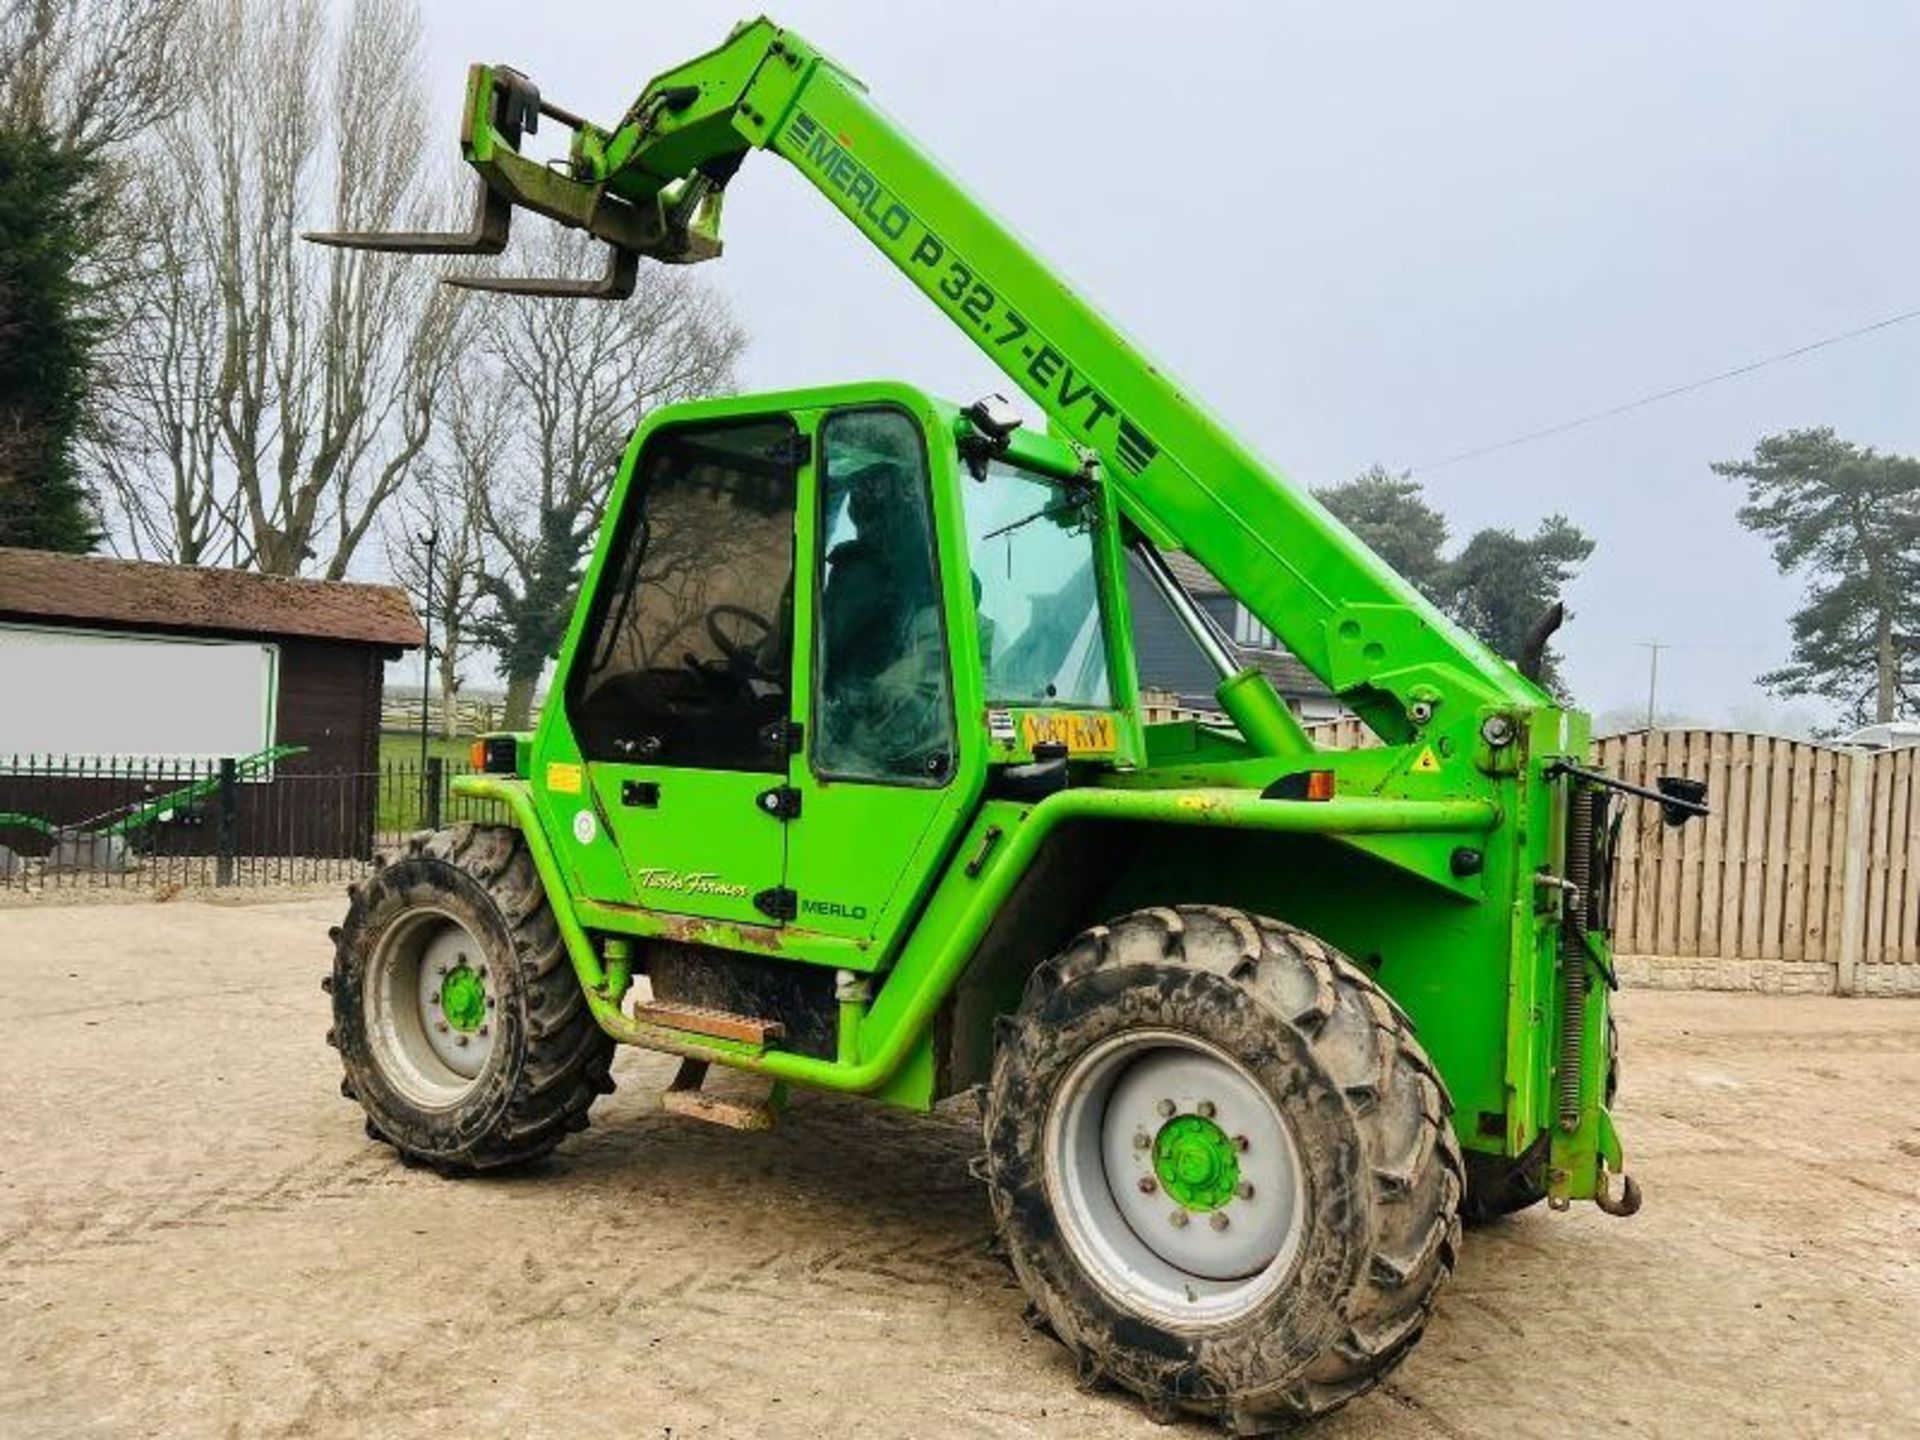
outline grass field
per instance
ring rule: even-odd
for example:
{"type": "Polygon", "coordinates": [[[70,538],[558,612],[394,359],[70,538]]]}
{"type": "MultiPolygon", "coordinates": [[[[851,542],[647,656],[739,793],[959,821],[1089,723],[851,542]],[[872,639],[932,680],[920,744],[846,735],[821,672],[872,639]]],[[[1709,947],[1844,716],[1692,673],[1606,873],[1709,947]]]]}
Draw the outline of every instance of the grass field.
{"type": "MultiPolygon", "coordinates": [[[[420,783],[421,753],[418,733],[383,731],[380,736],[379,761],[381,784],[375,829],[384,834],[402,833],[423,827],[428,819],[420,783]]],[[[495,803],[464,800],[443,792],[439,821],[447,825],[459,820],[502,821],[506,818],[495,803]]],[[[447,779],[471,769],[469,758],[470,737],[445,738],[436,735],[429,738],[428,757],[444,760],[447,779]]]]}
{"type": "MultiPolygon", "coordinates": [[[[382,769],[395,765],[418,765],[421,753],[419,733],[382,730],[379,739],[379,764],[382,769]]],[[[428,755],[456,764],[464,764],[468,758],[471,737],[464,736],[449,738],[434,735],[429,737],[428,755]]]]}

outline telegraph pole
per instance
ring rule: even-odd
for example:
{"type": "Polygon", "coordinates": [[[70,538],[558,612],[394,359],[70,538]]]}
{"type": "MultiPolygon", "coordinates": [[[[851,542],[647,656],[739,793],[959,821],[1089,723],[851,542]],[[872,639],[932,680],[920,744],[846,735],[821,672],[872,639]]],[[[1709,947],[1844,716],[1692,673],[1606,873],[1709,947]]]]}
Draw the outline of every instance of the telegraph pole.
{"type": "Polygon", "coordinates": [[[1652,731],[1656,723],[1656,707],[1659,655],[1662,650],[1671,647],[1661,642],[1642,642],[1644,647],[1650,651],[1650,661],[1646,713],[1646,728],[1652,731]]]}
{"type": "Polygon", "coordinates": [[[429,703],[431,687],[434,561],[438,538],[436,530],[429,529],[417,537],[425,552],[425,597],[423,609],[424,631],[422,682],[422,715],[420,725],[420,752],[421,782],[423,786],[427,784],[429,749],[429,703]]]}

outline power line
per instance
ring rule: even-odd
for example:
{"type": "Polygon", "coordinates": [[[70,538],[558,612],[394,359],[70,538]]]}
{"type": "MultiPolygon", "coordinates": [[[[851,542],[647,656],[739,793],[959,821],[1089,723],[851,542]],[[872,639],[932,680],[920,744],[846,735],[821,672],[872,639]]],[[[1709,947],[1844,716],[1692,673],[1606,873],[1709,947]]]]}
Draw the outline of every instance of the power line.
{"type": "Polygon", "coordinates": [[[1745,363],[1730,369],[1494,443],[1462,451],[1428,463],[1412,466],[1413,473],[1425,473],[1482,457],[1578,429],[1761,370],[1768,367],[1920,318],[1919,307],[1745,363]]]}

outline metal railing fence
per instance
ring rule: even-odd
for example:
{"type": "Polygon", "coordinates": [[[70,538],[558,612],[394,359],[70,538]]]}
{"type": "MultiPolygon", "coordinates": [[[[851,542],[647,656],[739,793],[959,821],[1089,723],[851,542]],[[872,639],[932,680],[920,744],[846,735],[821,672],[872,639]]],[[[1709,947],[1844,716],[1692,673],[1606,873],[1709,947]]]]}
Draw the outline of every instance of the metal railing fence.
{"type": "Polygon", "coordinates": [[[0,757],[0,891],[42,891],[96,888],[171,889],[301,885],[350,880],[367,871],[377,850],[397,846],[408,833],[464,821],[503,822],[508,818],[498,802],[472,801],[452,794],[451,782],[471,767],[442,759],[386,762],[367,772],[308,772],[293,761],[250,772],[239,759],[169,761],[54,756],[0,757]]]}

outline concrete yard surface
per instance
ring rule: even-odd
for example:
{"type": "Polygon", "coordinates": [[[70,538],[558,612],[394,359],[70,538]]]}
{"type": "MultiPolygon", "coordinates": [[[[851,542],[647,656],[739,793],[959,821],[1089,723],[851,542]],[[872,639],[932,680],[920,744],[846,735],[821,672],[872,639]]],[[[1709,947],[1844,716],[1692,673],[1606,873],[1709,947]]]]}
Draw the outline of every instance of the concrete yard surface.
{"type": "MultiPolygon", "coordinates": [[[[739,1135],[658,1112],[670,1061],[624,1053],[590,1130],[525,1176],[460,1182],[404,1167],[363,1135],[359,1109],[342,1097],[320,982],[344,899],[256,905],[29,906],[0,910],[0,1435],[95,1435],[748,1436],[1203,1436],[1203,1426],[1154,1427],[1124,1395],[1078,1392],[1065,1352],[1021,1323],[1021,1297],[988,1249],[988,1205],[966,1167],[978,1144],[971,1104],[920,1117],[803,1093],[777,1132],[739,1135]]],[[[1317,1437],[1920,1435],[1920,1002],[1628,992],[1621,1005],[1626,1070],[1619,1119],[1647,1207],[1632,1220],[1538,1210],[1474,1233],[1424,1341],[1390,1382],[1312,1432],[1317,1437]]]]}

